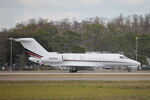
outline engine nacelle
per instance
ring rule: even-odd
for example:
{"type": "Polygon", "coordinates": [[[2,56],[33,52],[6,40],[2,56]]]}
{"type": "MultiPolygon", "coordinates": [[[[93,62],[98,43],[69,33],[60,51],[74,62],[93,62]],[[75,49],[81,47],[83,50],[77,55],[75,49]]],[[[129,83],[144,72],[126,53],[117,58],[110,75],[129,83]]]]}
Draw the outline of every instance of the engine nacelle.
{"type": "Polygon", "coordinates": [[[63,59],[62,55],[57,55],[59,54],[47,57],[42,57],[41,60],[42,63],[60,63],[64,60],[63,59]]]}
{"type": "Polygon", "coordinates": [[[29,60],[36,63],[41,63],[41,60],[37,58],[31,57],[29,57],[29,60]]]}

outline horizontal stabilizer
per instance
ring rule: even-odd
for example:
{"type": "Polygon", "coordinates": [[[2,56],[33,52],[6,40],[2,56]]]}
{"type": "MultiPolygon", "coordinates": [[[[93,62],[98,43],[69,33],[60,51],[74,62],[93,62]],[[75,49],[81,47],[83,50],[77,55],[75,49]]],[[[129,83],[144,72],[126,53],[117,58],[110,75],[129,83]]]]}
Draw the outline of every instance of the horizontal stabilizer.
{"type": "Polygon", "coordinates": [[[15,39],[11,39],[17,42],[32,42],[33,39],[31,38],[19,38],[15,39]]]}

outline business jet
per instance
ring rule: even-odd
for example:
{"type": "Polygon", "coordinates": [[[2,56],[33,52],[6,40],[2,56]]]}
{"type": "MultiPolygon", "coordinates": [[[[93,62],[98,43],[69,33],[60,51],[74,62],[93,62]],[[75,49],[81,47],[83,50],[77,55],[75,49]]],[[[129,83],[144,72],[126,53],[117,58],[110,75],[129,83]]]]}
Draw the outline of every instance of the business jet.
{"type": "Polygon", "coordinates": [[[89,67],[102,68],[108,66],[123,66],[131,68],[136,68],[140,66],[141,64],[138,62],[134,60],[130,59],[123,55],[119,54],[113,54],[93,53],[62,53],[62,54],[55,52],[49,52],[42,47],[35,39],[31,38],[17,38],[12,40],[19,42],[20,42],[27,51],[28,54],[30,55],[29,60],[36,63],[43,65],[49,65],[55,67],[68,67],[69,71],[72,72],[77,72],[79,69],[79,67],[89,67]]]}

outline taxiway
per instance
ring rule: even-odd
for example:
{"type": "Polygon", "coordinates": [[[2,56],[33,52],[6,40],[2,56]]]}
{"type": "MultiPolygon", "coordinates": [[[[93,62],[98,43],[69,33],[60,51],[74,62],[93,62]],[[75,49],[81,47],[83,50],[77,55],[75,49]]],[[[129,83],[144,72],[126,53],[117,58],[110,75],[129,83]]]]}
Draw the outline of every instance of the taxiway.
{"type": "Polygon", "coordinates": [[[107,72],[103,73],[50,73],[38,72],[40,73],[36,72],[37,73],[33,72],[31,73],[19,72],[20,73],[14,72],[3,72],[1,73],[0,74],[0,80],[14,81],[18,81],[35,80],[44,81],[48,81],[53,80],[51,81],[57,80],[55,81],[64,80],[112,80],[116,81],[115,80],[119,81],[124,80],[131,80],[135,81],[146,80],[150,80],[150,73],[134,73],[136,72],[132,73],[105,73],[107,72]]]}

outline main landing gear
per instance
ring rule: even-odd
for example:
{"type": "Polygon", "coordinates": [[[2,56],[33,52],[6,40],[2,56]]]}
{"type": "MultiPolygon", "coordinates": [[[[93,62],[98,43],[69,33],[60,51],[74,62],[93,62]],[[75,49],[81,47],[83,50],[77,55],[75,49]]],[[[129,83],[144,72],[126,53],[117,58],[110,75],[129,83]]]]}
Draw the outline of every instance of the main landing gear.
{"type": "Polygon", "coordinates": [[[71,73],[74,73],[78,71],[76,68],[72,68],[68,71],[71,73]]]}
{"type": "Polygon", "coordinates": [[[132,68],[130,67],[127,68],[128,72],[132,72],[132,68]]]}

